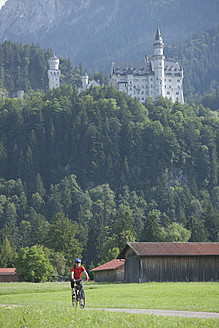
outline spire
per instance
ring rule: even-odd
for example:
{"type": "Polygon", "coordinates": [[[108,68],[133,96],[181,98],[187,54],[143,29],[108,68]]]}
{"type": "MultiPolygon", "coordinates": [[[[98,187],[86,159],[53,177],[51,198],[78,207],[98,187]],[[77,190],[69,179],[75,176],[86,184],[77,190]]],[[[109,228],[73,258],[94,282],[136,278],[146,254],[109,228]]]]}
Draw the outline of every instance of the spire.
{"type": "Polygon", "coordinates": [[[162,41],[162,37],[160,31],[159,26],[157,26],[156,36],[155,37],[155,41],[162,41]]]}

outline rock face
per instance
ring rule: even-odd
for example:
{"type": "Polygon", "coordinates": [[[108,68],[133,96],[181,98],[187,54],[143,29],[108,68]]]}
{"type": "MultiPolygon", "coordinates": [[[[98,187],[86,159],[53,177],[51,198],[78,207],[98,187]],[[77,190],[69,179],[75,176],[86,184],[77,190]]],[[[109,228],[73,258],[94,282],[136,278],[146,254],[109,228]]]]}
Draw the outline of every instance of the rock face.
{"type": "Polygon", "coordinates": [[[110,64],[112,59],[123,60],[135,60],[143,57],[146,50],[150,55],[158,19],[164,42],[169,43],[179,40],[199,30],[204,30],[216,24],[218,20],[219,4],[218,0],[199,0],[197,5],[197,0],[103,0],[24,0],[20,1],[14,0],[8,0],[0,11],[0,42],[8,40],[26,43],[40,43],[42,47],[53,48],[58,56],[70,57],[74,65],[81,63],[89,68],[101,70],[109,72],[110,64]]]}

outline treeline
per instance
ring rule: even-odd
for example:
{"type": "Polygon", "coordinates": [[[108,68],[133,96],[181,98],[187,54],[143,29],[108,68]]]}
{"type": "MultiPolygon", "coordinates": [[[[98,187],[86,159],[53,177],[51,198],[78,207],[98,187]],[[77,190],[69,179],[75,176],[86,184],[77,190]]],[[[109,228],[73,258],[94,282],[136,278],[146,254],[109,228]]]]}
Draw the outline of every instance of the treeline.
{"type": "Polygon", "coordinates": [[[218,241],[219,214],[218,158],[219,150],[219,120],[216,114],[201,105],[173,103],[169,100],[160,97],[155,100],[148,98],[145,105],[111,87],[92,88],[78,95],[77,88],[65,85],[51,92],[33,92],[25,95],[24,99],[0,99],[0,228],[2,249],[1,254],[1,266],[12,265],[15,254],[23,247],[32,247],[38,244],[44,247],[45,254],[54,264],[56,270],[64,260],[66,271],[76,256],[82,256],[87,265],[94,264],[109,260],[115,257],[127,241],[218,241]],[[60,256],[59,260],[54,258],[60,256]]]}
{"type": "Polygon", "coordinates": [[[198,32],[190,38],[184,41],[179,42],[172,46],[165,46],[165,57],[170,60],[171,58],[178,61],[182,65],[184,72],[184,78],[183,82],[185,99],[188,101],[194,101],[200,104],[200,97],[207,93],[214,93],[219,85],[219,64],[218,66],[219,58],[219,25],[204,32],[198,32]]]}
{"type": "Polygon", "coordinates": [[[219,110],[219,85],[216,89],[216,91],[212,94],[206,94],[206,95],[202,97],[201,102],[201,104],[205,107],[207,107],[211,109],[212,110],[219,110]]]}

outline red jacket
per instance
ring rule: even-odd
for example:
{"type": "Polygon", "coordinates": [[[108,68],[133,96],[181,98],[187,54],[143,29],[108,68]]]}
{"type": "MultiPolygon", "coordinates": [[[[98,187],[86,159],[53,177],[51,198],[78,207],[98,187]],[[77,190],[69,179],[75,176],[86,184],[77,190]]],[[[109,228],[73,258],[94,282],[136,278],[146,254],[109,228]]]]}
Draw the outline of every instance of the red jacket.
{"type": "Polygon", "coordinates": [[[84,270],[86,269],[82,266],[81,265],[78,269],[75,265],[71,268],[71,272],[74,272],[74,279],[76,279],[76,280],[81,278],[82,272],[86,271],[84,270]]]}

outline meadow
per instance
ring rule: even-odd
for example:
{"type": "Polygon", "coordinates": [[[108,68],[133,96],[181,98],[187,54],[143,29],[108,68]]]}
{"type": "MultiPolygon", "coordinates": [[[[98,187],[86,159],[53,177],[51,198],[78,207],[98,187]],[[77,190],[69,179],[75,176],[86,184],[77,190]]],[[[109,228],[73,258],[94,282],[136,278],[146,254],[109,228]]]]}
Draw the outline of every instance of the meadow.
{"type": "Polygon", "coordinates": [[[0,327],[29,327],[33,328],[42,327],[79,327],[83,326],[90,327],[169,327],[219,327],[219,320],[213,319],[188,318],[176,317],[164,317],[152,315],[134,314],[106,312],[102,310],[93,310],[90,308],[113,308],[154,309],[193,311],[219,312],[219,283],[157,283],[135,284],[101,284],[89,282],[84,284],[86,296],[86,304],[85,309],[77,308],[73,309],[71,303],[71,292],[69,283],[40,283],[36,284],[28,283],[4,283],[0,284],[0,327]]]}

